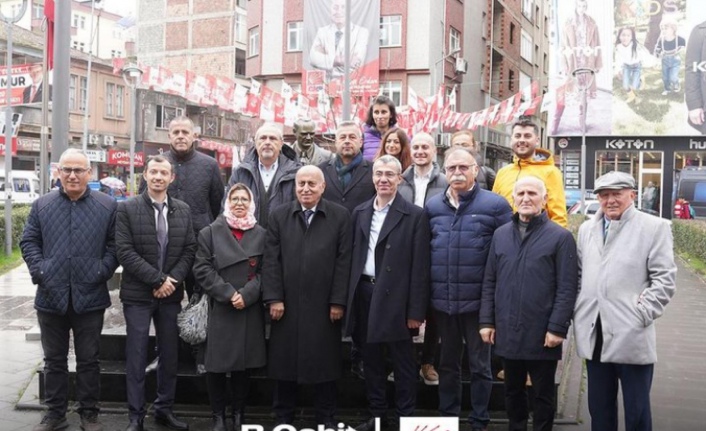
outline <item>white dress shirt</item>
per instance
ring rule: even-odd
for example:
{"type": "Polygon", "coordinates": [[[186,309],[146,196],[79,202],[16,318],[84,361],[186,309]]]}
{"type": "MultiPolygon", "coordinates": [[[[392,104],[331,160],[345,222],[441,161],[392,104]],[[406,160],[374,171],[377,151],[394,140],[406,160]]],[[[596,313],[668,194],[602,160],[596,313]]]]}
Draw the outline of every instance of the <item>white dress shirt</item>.
{"type": "Polygon", "coordinates": [[[381,208],[377,207],[376,199],[373,203],[374,210],[370,228],[368,251],[363,273],[365,275],[371,277],[375,277],[375,250],[378,240],[380,232],[391,205],[394,199],[381,208]]]}
{"type": "Polygon", "coordinates": [[[415,189],[414,200],[414,204],[419,207],[423,208],[425,204],[425,199],[428,185],[430,181],[431,169],[424,175],[420,175],[417,173],[417,169],[415,166],[414,171],[414,185],[415,189]]]}
{"type": "Polygon", "coordinates": [[[276,160],[269,169],[260,162],[259,165],[259,170],[262,181],[266,192],[268,192],[273,179],[278,168],[278,161],[276,160]]]}

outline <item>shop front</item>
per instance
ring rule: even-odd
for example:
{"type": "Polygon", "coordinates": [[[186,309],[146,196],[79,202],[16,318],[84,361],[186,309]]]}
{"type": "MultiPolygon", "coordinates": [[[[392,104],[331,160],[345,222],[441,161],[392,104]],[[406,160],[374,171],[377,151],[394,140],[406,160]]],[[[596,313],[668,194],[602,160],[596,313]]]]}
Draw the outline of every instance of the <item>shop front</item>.
{"type": "MultiPolygon", "coordinates": [[[[592,190],[596,178],[610,171],[620,171],[633,175],[637,184],[637,204],[639,208],[665,218],[672,218],[674,203],[679,196],[690,201],[695,206],[704,208],[702,215],[706,216],[706,137],[673,136],[641,137],[592,136],[586,138],[586,189],[592,190]],[[699,179],[703,178],[703,186],[697,181],[696,186],[680,187],[686,177],[699,179]]],[[[566,190],[580,189],[581,137],[555,138],[566,190]]]]}

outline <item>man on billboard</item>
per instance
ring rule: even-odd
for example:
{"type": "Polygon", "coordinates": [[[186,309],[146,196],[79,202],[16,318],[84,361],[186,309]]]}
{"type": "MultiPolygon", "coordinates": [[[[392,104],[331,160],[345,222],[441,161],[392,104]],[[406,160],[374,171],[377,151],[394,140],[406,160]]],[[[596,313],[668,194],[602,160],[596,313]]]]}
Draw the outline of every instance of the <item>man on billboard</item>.
{"type": "MultiPolygon", "coordinates": [[[[309,60],[312,67],[319,69],[326,70],[329,78],[335,78],[343,76],[345,59],[345,27],[346,21],[345,0],[331,0],[331,24],[319,28],[310,51],[309,60]]],[[[350,28],[350,68],[355,70],[364,64],[367,49],[369,33],[367,29],[355,24],[351,23],[350,28]]]]}
{"type": "Polygon", "coordinates": [[[31,85],[26,87],[23,92],[23,103],[37,103],[42,101],[42,93],[44,88],[42,80],[43,78],[43,65],[40,63],[36,63],[31,65],[29,72],[32,81],[31,85]]]}

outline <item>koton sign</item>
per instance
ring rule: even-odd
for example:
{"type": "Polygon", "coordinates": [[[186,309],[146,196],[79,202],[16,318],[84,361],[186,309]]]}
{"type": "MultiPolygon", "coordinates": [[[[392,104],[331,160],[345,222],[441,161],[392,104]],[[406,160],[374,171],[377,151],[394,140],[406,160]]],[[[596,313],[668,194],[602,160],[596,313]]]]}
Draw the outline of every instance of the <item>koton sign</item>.
{"type": "MultiPolygon", "coordinates": [[[[110,150],[108,153],[108,165],[126,166],[130,166],[130,152],[126,150],[110,150]]],[[[142,167],[144,164],[144,159],[143,152],[135,152],[134,165],[136,167],[142,167]]]]}

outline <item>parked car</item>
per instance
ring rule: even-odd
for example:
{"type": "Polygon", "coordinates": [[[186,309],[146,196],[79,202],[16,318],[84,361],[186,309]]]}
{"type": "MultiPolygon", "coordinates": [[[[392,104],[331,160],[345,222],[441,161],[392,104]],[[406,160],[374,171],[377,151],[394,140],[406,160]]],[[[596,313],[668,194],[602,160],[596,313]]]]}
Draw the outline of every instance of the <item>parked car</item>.
{"type": "Polygon", "coordinates": [[[582,214],[581,209],[581,204],[580,200],[573,205],[568,211],[568,215],[577,214],[592,215],[596,213],[600,207],[599,201],[594,199],[589,200],[585,200],[585,210],[582,214]]]}
{"type": "Polygon", "coordinates": [[[683,205],[681,205],[680,200],[686,200],[689,204],[687,210],[690,214],[691,218],[701,218],[706,217],[706,169],[692,167],[688,167],[681,170],[675,189],[673,204],[673,213],[675,218],[689,218],[680,215],[683,205]]]}
{"type": "MultiPolygon", "coordinates": [[[[570,188],[572,189],[565,189],[565,195],[566,205],[567,211],[571,209],[575,204],[581,200],[581,189],[570,188]]],[[[596,196],[591,189],[587,189],[585,195],[585,200],[595,200],[596,196]]]]}
{"type": "MultiPolygon", "coordinates": [[[[30,204],[39,197],[39,179],[34,171],[13,170],[11,175],[13,184],[12,199],[13,204],[30,204]]],[[[0,169],[0,205],[4,206],[6,197],[5,192],[5,171],[0,169]]]]}

